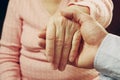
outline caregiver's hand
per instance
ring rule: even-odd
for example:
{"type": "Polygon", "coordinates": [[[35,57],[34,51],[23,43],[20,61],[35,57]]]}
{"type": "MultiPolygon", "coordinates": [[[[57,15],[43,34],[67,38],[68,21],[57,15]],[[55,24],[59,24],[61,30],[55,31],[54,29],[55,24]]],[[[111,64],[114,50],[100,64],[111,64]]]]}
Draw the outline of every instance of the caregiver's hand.
{"type": "MultiPolygon", "coordinates": [[[[68,61],[69,54],[71,49],[72,41],[73,41],[75,41],[73,39],[73,35],[77,34],[78,37],[76,38],[78,39],[77,44],[79,44],[73,47],[75,47],[74,50],[75,51],[74,55],[76,55],[78,51],[80,39],[81,39],[79,31],[80,29],[79,30],[80,26],[77,23],[67,19],[60,15],[62,14],[59,13],[57,14],[52,17],[51,18],[47,26],[46,39],[46,55],[48,59],[48,61],[52,62],[53,66],[54,64],[54,69],[64,70],[65,67],[68,61]]],[[[74,46],[74,42],[73,43],[74,46]]]]}
{"type": "MultiPolygon", "coordinates": [[[[81,41],[82,46],[81,44],[80,46],[79,53],[80,53],[76,59],[74,63],[71,64],[78,67],[87,68],[93,68],[94,60],[94,58],[99,47],[102,41],[108,33],[107,32],[103,27],[102,25],[101,25],[94,19],[89,15],[79,11],[75,9],[65,8],[67,9],[64,9],[61,13],[62,15],[68,19],[73,21],[73,20],[81,25],[80,32],[81,32],[82,40],[84,41],[81,41]]],[[[76,37],[73,37],[73,41],[74,39],[76,37]]]]}

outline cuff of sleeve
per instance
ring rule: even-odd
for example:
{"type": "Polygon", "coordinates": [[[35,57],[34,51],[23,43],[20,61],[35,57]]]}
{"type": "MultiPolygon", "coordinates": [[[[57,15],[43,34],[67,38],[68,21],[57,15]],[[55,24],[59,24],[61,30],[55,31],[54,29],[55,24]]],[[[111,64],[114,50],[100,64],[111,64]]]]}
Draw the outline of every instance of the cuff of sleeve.
{"type": "Polygon", "coordinates": [[[12,70],[7,70],[3,72],[0,74],[0,80],[21,80],[21,77],[19,72],[18,70],[18,74],[16,71],[12,70]]]}
{"type": "Polygon", "coordinates": [[[100,76],[99,80],[115,80],[107,76],[105,76],[101,74],[100,74],[99,78],[100,76]]]}
{"type": "Polygon", "coordinates": [[[108,77],[118,78],[120,79],[119,73],[120,75],[120,69],[119,71],[120,67],[120,53],[119,55],[120,49],[120,37],[117,36],[112,34],[108,34],[104,39],[101,44],[98,50],[94,60],[94,68],[98,71],[103,75],[110,76],[108,77]]]}

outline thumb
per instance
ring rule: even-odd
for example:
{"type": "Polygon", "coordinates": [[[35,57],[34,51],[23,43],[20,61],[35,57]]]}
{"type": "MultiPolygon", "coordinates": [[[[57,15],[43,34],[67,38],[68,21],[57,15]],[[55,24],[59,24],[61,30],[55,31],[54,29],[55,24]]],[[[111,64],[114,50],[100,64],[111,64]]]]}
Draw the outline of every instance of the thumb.
{"type": "Polygon", "coordinates": [[[81,24],[84,22],[89,21],[91,22],[91,19],[93,22],[93,18],[91,17],[90,16],[90,15],[80,11],[81,10],[79,10],[75,8],[66,7],[68,8],[61,10],[61,15],[65,17],[78,23],[81,24]]]}

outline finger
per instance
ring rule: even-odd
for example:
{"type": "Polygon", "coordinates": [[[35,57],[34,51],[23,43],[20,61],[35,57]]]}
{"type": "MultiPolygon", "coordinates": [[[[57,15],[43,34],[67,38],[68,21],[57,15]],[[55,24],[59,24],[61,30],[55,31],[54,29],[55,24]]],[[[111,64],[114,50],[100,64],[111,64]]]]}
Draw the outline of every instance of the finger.
{"type": "Polygon", "coordinates": [[[68,43],[64,44],[64,48],[62,49],[64,49],[62,55],[59,67],[60,72],[61,71],[65,70],[66,65],[67,65],[69,54],[69,52],[71,45],[68,44],[70,43],[66,44],[68,43]]]}
{"type": "Polygon", "coordinates": [[[44,39],[39,39],[39,45],[40,47],[45,48],[46,46],[46,40],[44,39]]]}
{"type": "Polygon", "coordinates": [[[57,20],[56,21],[56,39],[55,43],[56,41],[55,46],[55,55],[54,60],[55,68],[58,68],[61,56],[62,52],[64,39],[65,33],[64,34],[65,30],[65,27],[63,26],[65,22],[64,18],[62,17],[61,17],[57,20]]]}
{"type": "Polygon", "coordinates": [[[93,20],[88,14],[82,12],[76,8],[71,8],[67,7],[67,8],[61,11],[62,16],[63,16],[71,20],[75,20],[74,21],[79,23],[80,24],[86,21],[93,20]]]}
{"type": "Polygon", "coordinates": [[[77,24],[71,21],[67,20],[66,19],[67,23],[65,33],[65,38],[63,46],[63,50],[61,59],[59,67],[59,70],[63,71],[65,68],[68,61],[69,54],[70,52],[71,46],[72,42],[71,44],[73,36],[73,35],[77,29],[79,27],[74,24],[77,24]]]}
{"type": "Polygon", "coordinates": [[[39,34],[39,38],[43,38],[46,39],[46,30],[42,30],[44,31],[40,31],[39,34]]]}
{"type": "Polygon", "coordinates": [[[55,36],[56,32],[55,34],[56,29],[54,24],[51,20],[51,22],[49,22],[47,26],[46,37],[46,55],[49,62],[53,62],[54,57],[55,43],[55,36]]]}
{"type": "Polygon", "coordinates": [[[79,30],[77,30],[74,35],[73,38],[72,42],[72,46],[69,57],[69,61],[72,62],[73,62],[78,54],[79,49],[78,51],[80,44],[81,38],[81,34],[79,30]]]}

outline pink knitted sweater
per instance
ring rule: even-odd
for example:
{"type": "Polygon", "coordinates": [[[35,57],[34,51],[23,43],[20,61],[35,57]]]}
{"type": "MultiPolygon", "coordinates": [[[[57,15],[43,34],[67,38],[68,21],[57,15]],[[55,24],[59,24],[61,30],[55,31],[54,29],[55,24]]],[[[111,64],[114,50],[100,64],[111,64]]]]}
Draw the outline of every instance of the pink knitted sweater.
{"type": "MultiPolygon", "coordinates": [[[[51,16],[48,11],[44,8],[40,1],[42,0],[10,0],[4,25],[2,36],[0,43],[0,80],[90,80],[94,78],[97,74],[98,73],[94,70],[88,70],[79,68],[69,65],[67,65],[67,68],[62,72],[56,70],[52,70],[50,65],[46,58],[44,51],[45,50],[43,47],[39,46],[39,44],[42,40],[42,37],[40,40],[38,37],[39,31],[41,31],[45,29],[45,26],[49,20],[49,19],[51,16]]],[[[76,1],[72,4],[78,5],[87,6],[90,8],[90,15],[92,16],[98,21],[104,24],[104,26],[110,25],[108,24],[110,23],[112,16],[112,12],[113,6],[111,0],[74,0],[76,1]]],[[[58,10],[62,9],[68,5],[70,1],[71,0],[61,0],[61,2],[58,8],[58,10]]]]}

